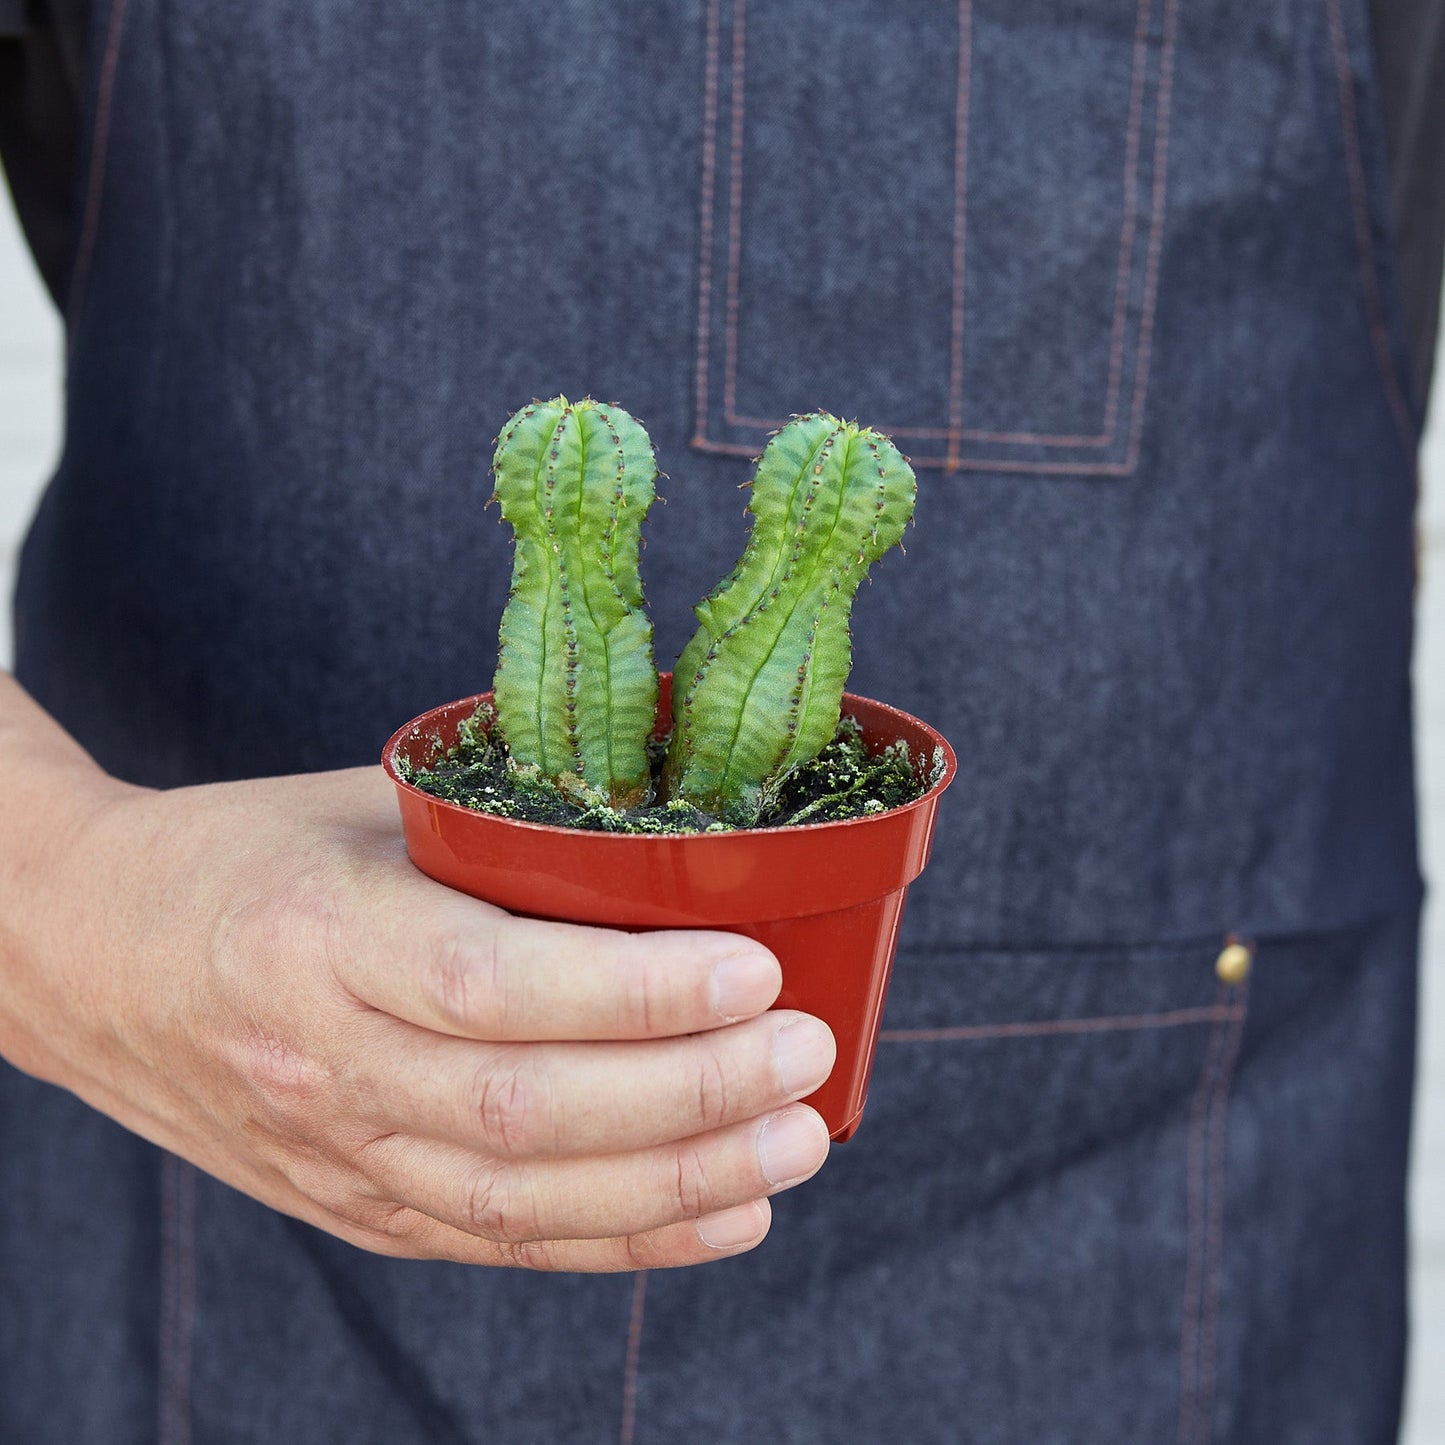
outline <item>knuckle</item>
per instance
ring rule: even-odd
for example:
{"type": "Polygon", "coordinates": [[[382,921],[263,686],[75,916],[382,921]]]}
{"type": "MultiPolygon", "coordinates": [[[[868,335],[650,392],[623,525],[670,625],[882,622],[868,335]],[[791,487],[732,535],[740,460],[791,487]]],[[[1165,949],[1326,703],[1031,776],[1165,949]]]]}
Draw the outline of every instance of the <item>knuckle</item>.
{"type": "Polygon", "coordinates": [[[496,1246],[498,1253],[498,1263],[503,1266],[541,1272],[556,1272],[564,1267],[559,1259],[553,1242],[542,1240],[522,1240],[518,1241],[497,1241],[496,1246]]]}
{"type": "Polygon", "coordinates": [[[499,1061],[493,1059],[478,1069],[472,1091],[474,1120],[480,1125],[480,1146],[492,1153],[505,1156],[522,1155],[544,1146],[549,1139],[555,1144],[551,1091],[546,1072],[531,1059],[499,1061]]]}
{"type": "Polygon", "coordinates": [[[697,1218],[713,1209],[715,1196],[702,1153],[696,1146],[685,1143],[676,1147],[674,1162],[674,1176],[672,1185],[675,1203],[681,1218],[697,1218]]]}
{"type": "Polygon", "coordinates": [[[373,1253],[394,1258],[428,1259],[437,1257],[437,1250],[427,1237],[423,1217],[414,1209],[399,1204],[376,1208],[365,1217],[352,1224],[343,1237],[373,1253]]]}
{"type": "Polygon", "coordinates": [[[369,1228],[380,1207],[380,1202],[361,1181],[313,1154],[303,1154],[278,1161],[277,1171],[293,1190],[327,1215],[354,1227],[369,1228]]]}
{"type": "Polygon", "coordinates": [[[261,960],[291,959],[306,951],[331,956],[340,932],[340,910],[335,896],[319,880],[302,871],[225,911],[217,920],[213,954],[220,963],[239,972],[249,972],[261,960]]]}
{"type": "Polygon", "coordinates": [[[345,1145],[348,1159],[352,1166],[361,1177],[373,1182],[379,1187],[389,1160],[394,1157],[395,1151],[402,1136],[399,1131],[390,1130],[377,1133],[368,1131],[364,1133],[357,1131],[350,1134],[345,1145]]]}
{"type": "Polygon", "coordinates": [[[336,1083],[335,1071],[327,1064],[269,1030],[258,1028],[248,1031],[240,1041],[239,1072],[253,1109],[271,1123],[284,1122],[290,1131],[309,1135],[325,1112],[336,1083]]]}
{"type": "Polygon", "coordinates": [[[691,1248],[685,1241],[685,1237],[675,1230],[664,1229],[629,1235],[622,1242],[628,1267],[636,1271],[672,1267],[689,1262],[693,1255],[700,1252],[695,1235],[691,1237],[691,1248]]]}
{"type": "Polygon", "coordinates": [[[469,1170],[464,1186],[463,1219],[469,1232],[500,1244],[524,1245],[540,1239],[535,1203],[528,1191],[519,1187],[515,1174],[494,1161],[480,1161],[469,1170]]]}
{"type": "Polygon", "coordinates": [[[385,1201],[376,1201],[369,1204],[357,1222],[369,1232],[397,1247],[413,1245],[421,1232],[422,1216],[411,1206],[385,1201]]]}
{"type": "Polygon", "coordinates": [[[649,955],[645,954],[634,961],[634,966],[626,970],[625,984],[620,993],[621,1015],[619,1019],[619,1031],[622,1036],[655,1037],[658,1024],[657,1005],[662,977],[649,955]]]}
{"type": "Polygon", "coordinates": [[[489,931],[477,936],[452,932],[439,939],[428,955],[422,980],[424,996],[440,1018],[452,1026],[465,1030],[488,1026],[504,1028],[508,1005],[503,968],[495,932],[489,931]]]}
{"type": "Polygon", "coordinates": [[[732,1069],[717,1048],[709,1048],[700,1058],[697,1077],[695,1109],[697,1125],[704,1130],[717,1127],[729,1120],[740,1091],[732,1069]]]}

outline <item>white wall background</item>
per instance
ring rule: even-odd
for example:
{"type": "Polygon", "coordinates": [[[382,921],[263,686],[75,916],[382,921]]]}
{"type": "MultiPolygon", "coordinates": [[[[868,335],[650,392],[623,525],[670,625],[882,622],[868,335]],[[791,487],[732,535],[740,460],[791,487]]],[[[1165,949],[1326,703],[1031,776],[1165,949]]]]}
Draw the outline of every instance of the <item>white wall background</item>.
{"type": "MultiPolygon", "coordinates": [[[[12,659],[8,612],[15,556],[28,516],[57,456],[61,423],[62,330],[25,250],[6,196],[0,203],[0,600],[0,666],[12,659]]],[[[1445,1445],[1445,885],[1438,899],[1427,909],[1424,957],[1421,1064],[1415,1132],[1413,1304],[1415,1327],[1405,1445],[1445,1445]]],[[[1425,872],[1429,879],[1445,879],[1445,421],[1445,402],[1434,408],[1435,422],[1426,439],[1422,475],[1423,560],[1416,665],[1425,872]]],[[[1445,383],[1444,344],[1438,373],[1445,383]]]]}
{"type": "Polygon", "coordinates": [[[1445,1445],[1445,320],[1442,316],[1441,343],[1437,350],[1435,395],[1421,459],[1421,573],[1414,669],[1416,688],[1416,735],[1420,776],[1423,869],[1431,890],[1424,921],[1419,1077],[1417,1082],[1412,1189],[1413,1231],[1413,1320],[1415,1329],[1404,1438],[1408,1445],[1445,1445]]]}
{"type": "Polygon", "coordinates": [[[29,515],[58,454],[61,425],[61,376],[63,351],[60,322],[25,249],[5,186],[0,180],[0,664],[8,667],[12,658],[9,609],[15,554],[29,515]]]}

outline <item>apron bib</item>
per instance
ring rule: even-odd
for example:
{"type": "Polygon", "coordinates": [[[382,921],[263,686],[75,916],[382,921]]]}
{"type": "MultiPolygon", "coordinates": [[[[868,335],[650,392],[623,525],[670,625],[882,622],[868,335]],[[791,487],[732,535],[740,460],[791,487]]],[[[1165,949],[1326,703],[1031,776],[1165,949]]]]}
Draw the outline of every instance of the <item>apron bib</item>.
{"type": "Polygon", "coordinates": [[[18,676],[110,770],[156,786],[370,762],[400,719],[489,685],[510,563],[506,529],[484,508],[491,436],[516,405],[561,391],[619,401],[649,426],[665,473],[642,564],[663,666],[692,632],[691,604],[732,565],[746,531],[737,486],[780,421],[820,405],[890,432],[919,468],[918,524],[857,603],[853,687],[926,717],[953,741],[961,767],[908,912],[867,1120],[814,1184],[779,1199],[772,1237],[756,1254],[705,1269],[634,1278],[550,1278],[376,1259],[260,1207],[27,1078],[0,1075],[2,1437],[30,1441],[957,1441],[1385,1442],[1393,1438],[1403,1354],[1403,1179],[1410,1099],[1416,904],[1409,698],[1414,442],[1362,0],[636,0],[539,6],[103,0],[95,17],[87,202],[74,272],[67,446],[24,553],[17,617],[18,676]],[[1221,981],[1215,959],[1231,935],[1255,944],[1249,979],[1221,981]]]}

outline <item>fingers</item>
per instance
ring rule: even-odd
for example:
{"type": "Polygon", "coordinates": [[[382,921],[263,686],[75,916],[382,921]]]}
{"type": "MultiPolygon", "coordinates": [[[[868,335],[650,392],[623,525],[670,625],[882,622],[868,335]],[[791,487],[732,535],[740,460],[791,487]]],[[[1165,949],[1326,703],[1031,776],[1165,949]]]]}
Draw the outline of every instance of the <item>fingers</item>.
{"type": "Polygon", "coordinates": [[[499,1161],[468,1151],[400,1137],[383,1140],[367,1152],[363,1168],[384,1196],[461,1232],[502,1244],[519,1245],[554,1239],[606,1239],[626,1237],[729,1210],[807,1179],[821,1167],[829,1148],[826,1125],[812,1108],[796,1105],[772,1116],[656,1148],[603,1157],[522,1162],[499,1161]]]}
{"type": "Polygon", "coordinates": [[[681,1267],[730,1257],[756,1247],[768,1233],[772,1209],[765,1198],[705,1217],[617,1239],[551,1240],[508,1243],[485,1240],[408,1209],[392,1215],[387,1231],[341,1231],[362,1247],[404,1257],[444,1259],[479,1265],[519,1267],[543,1271],[612,1272],[681,1267]]]}
{"type": "Polygon", "coordinates": [[[477,1045],[391,1024],[368,1043],[366,1092],[356,1103],[372,1120],[376,1131],[418,1135],[499,1158],[615,1153],[663,1144],[755,1118],[812,1092],[829,1076],[837,1054],[831,1031],[818,1019],[792,1011],[775,1011],[736,1025],[686,1037],[634,1042],[477,1045]]]}
{"type": "Polygon", "coordinates": [[[333,967],[344,988],[366,1004],[427,1029],[468,1038],[507,1041],[659,1038],[714,1029],[766,1010],[781,989],[781,973],[775,958],[762,946],[738,935],[701,931],[636,933],[517,918],[419,879],[413,905],[397,911],[403,928],[384,926],[362,937],[332,943],[333,967]]]}
{"type": "Polygon", "coordinates": [[[221,1169],[218,1175],[271,1206],[369,1251],[400,1258],[439,1259],[491,1267],[515,1267],[546,1271],[615,1272],[686,1266],[726,1258],[757,1246],[767,1234],[773,1216],[768,1198],[759,1198],[674,1223],[610,1238],[490,1239],[438,1219],[406,1203],[378,1198],[374,1191],[359,1193],[353,1188],[317,1188],[316,1178],[291,1179],[286,1172],[243,1170],[240,1177],[221,1169]]]}

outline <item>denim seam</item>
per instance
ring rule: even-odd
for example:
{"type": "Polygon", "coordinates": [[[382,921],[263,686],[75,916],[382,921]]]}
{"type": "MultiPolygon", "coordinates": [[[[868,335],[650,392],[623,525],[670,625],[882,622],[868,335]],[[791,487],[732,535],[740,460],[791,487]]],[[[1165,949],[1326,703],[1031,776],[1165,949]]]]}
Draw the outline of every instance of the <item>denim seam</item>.
{"type": "Polygon", "coordinates": [[[1238,1005],[1216,1004],[1148,1014],[1073,1018],[1069,1019],[914,1029],[885,1029],[880,1032],[879,1041],[889,1043],[915,1043],[990,1040],[1026,1037],[1067,1036],[1104,1032],[1148,1030],[1210,1023],[1217,1026],[1243,1017],[1238,1005]]]}
{"type": "Polygon", "coordinates": [[[744,128],[746,0],[733,0],[733,41],[731,85],[732,124],[730,153],[728,265],[726,295],[724,397],[724,415],[731,423],[736,409],[737,348],[740,300],[741,224],[744,128]]]}
{"type": "Polygon", "coordinates": [[[966,938],[899,943],[900,957],[962,953],[973,959],[992,957],[1012,959],[1022,955],[1045,955],[1063,958],[1093,955],[1101,960],[1127,954],[1135,961],[1181,959],[1196,953],[1223,947],[1233,937],[1246,937],[1262,947],[1312,944],[1334,939],[1343,940],[1367,933],[1418,910],[1424,894],[1418,887],[1400,903],[1350,919],[1318,927],[1268,928],[1237,927],[1173,937],[1063,940],[984,941],[966,938]]]}
{"type": "MultiPolygon", "coordinates": [[[[1162,248],[1174,55],[1177,31],[1177,0],[1165,0],[1156,109],[1151,221],[1126,453],[1121,462],[1056,462],[1022,459],[961,457],[958,450],[960,441],[1047,446],[1107,446],[1115,442],[1129,284],[1133,276],[1138,176],[1149,21],[1155,0],[1139,0],[1125,137],[1124,200],[1103,432],[1087,436],[972,430],[962,427],[963,246],[965,237],[969,79],[971,60],[971,0],[959,0],[960,47],[955,152],[953,291],[950,355],[950,414],[947,428],[886,426],[891,435],[947,439],[947,455],[914,459],[914,465],[946,469],[1091,475],[1128,475],[1137,467],[1162,248]]],[[[706,72],[704,82],[702,218],[700,237],[698,352],[695,369],[698,417],[692,445],[701,451],[753,457],[762,444],[717,441],[707,437],[708,421],[717,135],[719,127],[720,0],[711,0],[707,16],[706,72]]],[[[785,425],[785,419],[741,416],[736,408],[745,100],[746,0],[734,0],[731,90],[728,265],[726,282],[723,411],[727,425],[771,430],[785,425]]]]}
{"type": "Polygon", "coordinates": [[[1354,80],[1340,0],[1325,0],[1338,94],[1345,163],[1348,178],[1358,264],[1368,332],[1385,395],[1407,457],[1414,459],[1420,440],[1392,352],[1381,293],[1373,240],[1373,227],[1363,160],[1354,80]]]}
{"type": "Polygon", "coordinates": [[[955,127],[952,306],[950,342],[950,365],[947,470],[957,469],[963,417],[963,380],[964,296],[966,249],[968,131],[972,71],[972,16],[970,0],[959,0],[959,51],[955,127]]]}
{"type": "Polygon", "coordinates": [[[157,1445],[191,1445],[190,1383],[194,1324],[196,1170],[173,1155],[167,1154],[162,1159],[160,1287],[161,1297],[157,1445]]]}
{"type": "MultiPolygon", "coordinates": [[[[1210,1030],[1203,1063],[1191,1106],[1187,1131],[1186,1190],[1186,1257],[1180,1323],[1180,1377],[1177,1437],[1180,1445],[1187,1445],[1197,1387],[1198,1335],[1202,1292],[1205,1191],[1205,1132],[1208,1116],[1208,1102],[1224,1035],[1224,1028],[1218,1024],[1210,1030]]],[[[1223,1001],[1224,985],[1219,986],[1218,997],[1223,1001]]]]}
{"type": "Polygon", "coordinates": [[[714,193],[716,165],[716,137],[718,102],[719,0],[711,0],[708,9],[703,104],[703,170],[700,207],[699,318],[695,380],[697,413],[693,446],[704,446],[709,398],[710,315],[713,268],[714,193]]]}
{"type": "Polygon", "coordinates": [[[1224,1204],[1228,1103],[1248,1012],[1248,982],[1233,990],[1221,984],[1219,998],[1222,1007],[1231,994],[1239,1000],[1211,1032],[1189,1119],[1187,1175],[1187,1245],[1180,1334],[1180,1399],[1177,1433],[1177,1445],[1205,1445],[1211,1437],[1216,1374],[1218,1319],[1224,1237],[1224,1204]]]}
{"type": "Polygon", "coordinates": [[[169,1389],[175,1327],[175,1269],[176,1209],[174,1199],[175,1159],[168,1154],[162,1156],[160,1171],[160,1227],[158,1361],[157,1445],[169,1445],[170,1430],[169,1389]]]}
{"type": "Polygon", "coordinates": [[[111,117],[127,0],[113,0],[107,26],[105,48],[98,83],[96,113],[92,131],[87,185],[81,229],[71,281],[67,314],[68,348],[73,352],[97,238],[108,151],[111,117]]]}
{"type": "Polygon", "coordinates": [[[1248,982],[1240,986],[1241,1005],[1229,1035],[1223,1067],[1211,1102],[1209,1187],[1210,1191],[1209,1227],[1206,1242],[1208,1263],[1201,1324],[1201,1357],[1194,1438],[1201,1445],[1212,1438],[1217,1356],[1219,1303],[1222,1290],[1228,1106],[1246,1023],[1248,999],[1248,982]]]}
{"type": "Polygon", "coordinates": [[[1158,284],[1162,253],[1172,94],[1178,21],[1178,0],[1166,0],[1164,14],[1151,201],[1151,225],[1145,273],[1145,296],[1135,368],[1135,382],[1129,446],[1125,463],[1125,474],[1133,473],[1138,461],[1143,411],[1151,358],[1158,284]]]}
{"type": "Polygon", "coordinates": [[[622,1397],[622,1413],[618,1445],[632,1445],[635,1431],[637,1382],[648,1275],[648,1271],[639,1271],[635,1276],[628,1329],[622,1397]]]}

